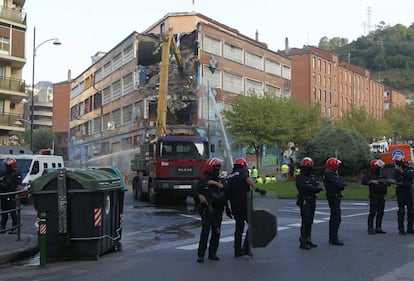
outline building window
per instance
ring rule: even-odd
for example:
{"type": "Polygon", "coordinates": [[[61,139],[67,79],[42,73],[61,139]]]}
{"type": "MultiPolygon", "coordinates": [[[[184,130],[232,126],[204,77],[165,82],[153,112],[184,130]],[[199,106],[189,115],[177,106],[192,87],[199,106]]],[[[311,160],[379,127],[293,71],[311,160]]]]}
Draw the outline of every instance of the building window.
{"type": "Polygon", "coordinates": [[[206,52],[220,56],[221,56],[221,41],[219,40],[217,40],[208,36],[204,35],[203,40],[203,50],[206,52]]]}
{"type": "Polygon", "coordinates": [[[160,26],[160,34],[164,34],[165,30],[165,23],[161,23],[160,26]]]}
{"type": "Polygon", "coordinates": [[[245,80],[247,93],[245,94],[250,96],[254,94],[258,96],[262,96],[263,94],[263,87],[262,82],[249,79],[245,78],[247,79],[245,80]]]}
{"type": "Polygon", "coordinates": [[[3,54],[9,54],[10,52],[10,40],[9,38],[1,37],[0,35],[0,52],[3,54]]]}
{"type": "Polygon", "coordinates": [[[245,64],[248,66],[261,70],[263,70],[263,57],[249,52],[246,52],[245,57],[245,64]]]}
{"type": "Polygon", "coordinates": [[[281,76],[281,72],[282,72],[280,63],[276,62],[266,59],[265,62],[265,71],[268,73],[275,74],[273,75],[281,76]]]}
{"type": "Polygon", "coordinates": [[[236,47],[227,43],[224,44],[224,49],[223,54],[224,58],[237,62],[242,64],[243,62],[243,49],[236,47]]]}
{"type": "Polygon", "coordinates": [[[282,77],[286,79],[291,80],[291,67],[286,65],[283,65],[282,70],[282,77]]]}
{"type": "Polygon", "coordinates": [[[133,107],[132,104],[130,105],[123,107],[122,111],[123,121],[122,119],[123,123],[124,124],[130,122],[132,119],[132,111],[133,107]]]}
{"type": "Polygon", "coordinates": [[[271,85],[266,84],[265,87],[266,92],[271,94],[275,96],[276,97],[281,97],[281,89],[277,87],[275,87],[271,85]]]}
{"type": "Polygon", "coordinates": [[[203,68],[203,84],[211,88],[217,88],[221,89],[222,87],[222,78],[221,71],[220,71],[217,69],[212,73],[207,65],[206,64],[203,68]]]}
{"type": "Polygon", "coordinates": [[[228,73],[224,72],[223,75],[223,90],[226,91],[234,93],[239,94],[242,92],[243,92],[243,77],[241,76],[228,73]]]}

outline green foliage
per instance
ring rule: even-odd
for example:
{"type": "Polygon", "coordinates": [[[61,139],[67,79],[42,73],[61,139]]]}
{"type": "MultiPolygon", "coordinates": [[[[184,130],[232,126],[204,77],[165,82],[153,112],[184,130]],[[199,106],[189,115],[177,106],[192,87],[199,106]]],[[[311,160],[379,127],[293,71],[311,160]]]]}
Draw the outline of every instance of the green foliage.
{"type": "Polygon", "coordinates": [[[325,167],[326,160],[331,157],[336,157],[342,161],[341,168],[341,175],[355,175],[359,174],[361,170],[366,168],[367,163],[373,158],[369,150],[369,144],[362,135],[355,131],[348,131],[340,128],[328,127],[308,143],[303,149],[299,150],[299,159],[306,156],[313,158],[315,165],[315,172],[318,174],[322,174],[325,167]]]}
{"type": "Polygon", "coordinates": [[[225,117],[230,131],[236,144],[241,147],[251,147],[254,143],[261,152],[264,147],[273,147],[277,146],[283,148],[290,140],[295,140],[295,142],[304,143],[313,138],[320,130],[320,108],[307,109],[290,99],[278,98],[273,95],[265,93],[263,97],[259,97],[255,95],[250,96],[238,95],[231,110],[225,111],[225,117]]]}
{"type": "Polygon", "coordinates": [[[346,130],[352,130],[358,132],[362,135],[367,139],[375,138],[379,136],[386,135],[390,132],[390,125],[387,120],[383,119],[376,119],[363,109],[352,108],[351,111],[348,112],[338,121],[337,126],[346,130]]]}
{"type": "Polygon", "coordinates": [[[366,36],[362,36],[349,44],[342,44],[338,42],[346,43],[337,37],[328,40],[326,37],[321,38],[319,45],[320,48],[331,51],[339,55],[341,61],[349,61],[354,64],[370,70],[372,79],[376,79],[383,82],[387,85],[400,91],[408,94],[414,92],[414,24],[408,27],[401,24],[393,26],[388,26],[383,22],[377,29],[366,36]]]}
{"type": "MultiPolygon", "coordinates": [[[[50,128],[38,128],[33,131],[33,149],[35,152],[45,148],[52,148],[54,139],[54,135],[52,129],[50,128]]],[[[29,146],[30,142],[30,132],[29,130],[24,133],[24,139],[27,140],[25,144],[29,146]]]]}
{"type": "Polygon", "coordinates": [[[413,133],[414,129],[414,108],[411,106],[407,106],[404,108],[392,108],[389,110],[385,111],[384,117],[385,121],[389,123],[390,125],[388,132],[392,136],[395,141],[406,140],[410,139],[414,137],[413,133]]]}

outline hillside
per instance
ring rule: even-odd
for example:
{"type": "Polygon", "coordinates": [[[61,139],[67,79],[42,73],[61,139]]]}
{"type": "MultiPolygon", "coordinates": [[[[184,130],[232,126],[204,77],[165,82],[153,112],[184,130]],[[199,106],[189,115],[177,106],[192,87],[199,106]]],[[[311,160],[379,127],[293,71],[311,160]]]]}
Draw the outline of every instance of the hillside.
{"type": "Polygon", "coordinates": [[[371,72],[371,78],[381,82],[403,93],[408,97],[414,98],[414,24],[408,27],[400,24],[391,27],[382,23],[377,29],[366,36],[361,36],[356,40],[349,43],[347,39],[341,38],[335,38],[329,39],[325,37],[321,39],[318,47],[322,49],[328,50],[339,55],[341,61],[348,61],[353,64],[369,69],[371,72]]]}

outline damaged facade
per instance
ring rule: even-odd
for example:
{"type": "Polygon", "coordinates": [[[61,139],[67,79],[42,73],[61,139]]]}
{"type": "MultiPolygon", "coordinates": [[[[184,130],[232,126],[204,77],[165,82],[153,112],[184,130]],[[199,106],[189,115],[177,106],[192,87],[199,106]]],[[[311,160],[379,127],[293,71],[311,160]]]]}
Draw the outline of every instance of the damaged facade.
{"type": "Polygon", "coordinates": [[[116,165],[124,172],[129,173],[130,161],[139,150],[139,145],[155,135],[160,81],[162,35],[172,27],[182,60],[183,71],[172,53],[170,57],[169,64],[167,107],[167,133],[184,128],[193,129],[201,135],[207,135],[216,148],[216,155],[225,159],[231,158],[231,154],[221,118],[224,110],[229,109],[236,95],[243,94],[271,92],[278,96],[289,98],[291,93],[291,68],[289,59],[269,50],[265,44],[241,34],[236,30],[196,13],[176,13],[167,15],[142,33],[134,32],[103,56],[71,83],[69,160],[72,167],[87,164],[116,165]]]}

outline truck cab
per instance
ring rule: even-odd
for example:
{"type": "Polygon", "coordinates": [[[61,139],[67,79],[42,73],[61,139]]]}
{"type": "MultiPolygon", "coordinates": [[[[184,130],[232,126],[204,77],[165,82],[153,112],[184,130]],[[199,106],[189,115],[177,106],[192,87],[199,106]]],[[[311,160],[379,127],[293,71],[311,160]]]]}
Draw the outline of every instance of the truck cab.
{"type": "Polygon", "coordinates": [[[208,138],[200,136],[178,135],[169,135],[156,138],[148,143],[144,144],[141,148],[141,153],[137,155],[135,159],[131,161],[133,169],[137,171],[138,176],[134,177],[133,184],[134,197],[139,200],[148,199],[153,203],[157,202],[161,195],[172,195],[183,199],[192,193],[192,187],[195,186],[206,170],[206,161],[210,156],[208,138]],[[145,159],[141,158],[145,155],[145,159]]]}

